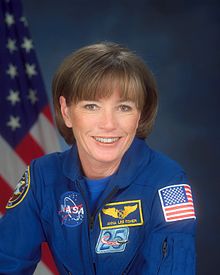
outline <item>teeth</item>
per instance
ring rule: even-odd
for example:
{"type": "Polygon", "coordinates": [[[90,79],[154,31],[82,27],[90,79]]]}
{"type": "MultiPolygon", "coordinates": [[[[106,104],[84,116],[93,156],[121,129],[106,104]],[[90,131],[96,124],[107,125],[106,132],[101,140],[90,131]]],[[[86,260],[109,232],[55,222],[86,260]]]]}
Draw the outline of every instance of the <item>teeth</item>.
{"type": "Polygon", "coordinates": [[[94,138],[95,140],[102,143],[111,143],[116,142],[119,138],[118,137],[110,138],[95,137],[94,138]]]}

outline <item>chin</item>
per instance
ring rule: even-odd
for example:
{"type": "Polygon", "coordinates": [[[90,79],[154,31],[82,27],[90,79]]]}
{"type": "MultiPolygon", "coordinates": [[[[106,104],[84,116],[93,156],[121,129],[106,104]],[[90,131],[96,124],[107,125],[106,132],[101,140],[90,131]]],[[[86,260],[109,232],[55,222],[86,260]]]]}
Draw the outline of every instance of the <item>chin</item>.
{"type": "Polygon", "coordinates": [[[102,154],[101,156],[96,155],[95,157],[94,155],[94,160],[98,161],[96,162],[105,163],[110,163],[114,162],[119,161],[121,160],[123,155],[119,155],[115,156],[111,155],[106,155],[106,156],[102,154]]]}

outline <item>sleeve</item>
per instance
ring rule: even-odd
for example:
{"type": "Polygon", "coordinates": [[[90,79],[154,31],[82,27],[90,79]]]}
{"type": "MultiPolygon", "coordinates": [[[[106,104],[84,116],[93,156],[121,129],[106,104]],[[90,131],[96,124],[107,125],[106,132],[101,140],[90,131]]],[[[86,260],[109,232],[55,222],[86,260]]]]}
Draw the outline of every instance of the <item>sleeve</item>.
{"type": "Polygon", "coordinates": [[[191,189],[185,176],[182,175],[177,177],[168,185],[157,190],[153,203],[151,214],[151,226],[144,251],[146,258],[141,274],[160,275],[195,275],[195,228],[196,222],[191,189]]]}
{"type": "Polygon", "coordinates": [[[33,191],[30,174],[29,166],[17,185],[13,195],[9,200],[6,207],[7,210],[5,215],[0,220],[0,274],[11,274],[16,275],[29,274],[33,274],[37,264],[39,262],[41,254],[41,244],[44,240],[44,236],[40,220],[40,210],[33,191]]]}

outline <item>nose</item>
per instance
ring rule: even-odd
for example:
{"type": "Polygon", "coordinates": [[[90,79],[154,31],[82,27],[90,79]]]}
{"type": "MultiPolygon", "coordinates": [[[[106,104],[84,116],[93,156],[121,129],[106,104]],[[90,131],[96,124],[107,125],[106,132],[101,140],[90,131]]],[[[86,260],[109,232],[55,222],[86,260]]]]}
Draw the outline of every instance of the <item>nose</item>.
{"type": "Polygon", "coordinates": [[[117,121],[116,114],[112,111],[114,110],[103,110],[100,115],[99,126],[100,128],[105,130],[107,131],[111,131],[115,129],[116,129],[117,125],[117,121]]]}

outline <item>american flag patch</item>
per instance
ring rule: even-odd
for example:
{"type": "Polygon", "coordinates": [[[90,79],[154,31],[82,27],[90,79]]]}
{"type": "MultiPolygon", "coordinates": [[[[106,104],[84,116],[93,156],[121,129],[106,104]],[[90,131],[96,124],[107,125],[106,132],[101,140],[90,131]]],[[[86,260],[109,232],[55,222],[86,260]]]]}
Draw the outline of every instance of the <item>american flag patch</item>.
{"type": "Polygon", "coordinates": [[[195,219],[196,218],[194,208],[191,190],[190,186],[186,184],[177,184],[179,185],[174,185],[168,186],[159,190],[158,190],[161,203],[162,206],[165,219],[168,222],[193,218],[195,219]]]}

